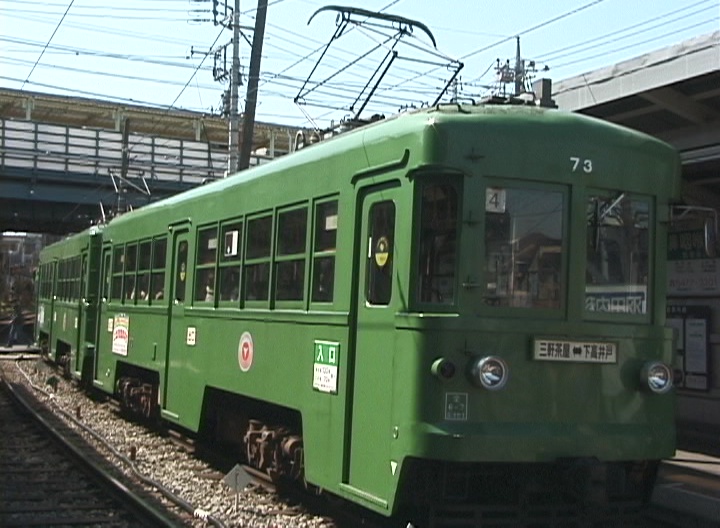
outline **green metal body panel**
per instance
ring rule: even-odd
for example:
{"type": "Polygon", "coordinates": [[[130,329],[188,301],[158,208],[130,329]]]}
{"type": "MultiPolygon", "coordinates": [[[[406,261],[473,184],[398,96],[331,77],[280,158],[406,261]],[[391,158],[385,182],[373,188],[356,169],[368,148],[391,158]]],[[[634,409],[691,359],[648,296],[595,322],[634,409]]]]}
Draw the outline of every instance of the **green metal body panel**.
{"type": "Polygon", "coordinates": [[[205,388],[212,387],[294,409],[301,414],[307,481],[386,515],[395,511],[404,464],[410,457],[451,462],[543,462],[572,457],[596,457],[601,460],[659,459],[674,454],[674,394],[655,395],[640,390],[638,372],[645,360],[658,360],[672,365],[672,332],[664,327],[666,224],[669,203],[679,197],[679,160],[673,149],[650,137],[583,116],[531,108],[453,107],[397,117],[329,140],[277,160],[113,219],[102,231],[106,247],[169,233],[165,292],[172,291],[177,243],[186,240],[189,246],[188,277],[192,277],[199,226],[330,196],[338,199],[335,295],[331,305],[300,301],[247,302],[242,309],[193,302],[191,294],[180,304],[169,295],[148,307],[109,301],[100,303],[95,385],[112,393],[119,364],[131,364],[158,373],[163,417],[193,431],[199,430],[205,388]],[[458,281],[482,282],[484,187],[514,181],[560,188],[570,208],[565,226],[567,287],[562,310],[490,308],[475,289],[458,286],[455,304],[430,312],[414,300],[417,208],[414,180],[424,174],[461,178],[462,194],[458,281]],[[656,222],[651,225],[652,297],[646,315],[598,314],[589,319],[584,309],[585,199],[590,188],[650,195],[656,222]],[[396,211],[392,295],[387,306],[371,306],[364,297],[368,257],[368,213],[373,204],[392,200],[396,211]],[[612,364],[552,363],[532,360],[532,340],[538,336],[617,342],[619,362],[612,364]],[[474,386],[464,374],[471,358],[490,354],[503,357],[513,370],[506,389],[493,393],[474,386]],[[339,367],[335,393],[312,390],[316,340],[339,344],[339,367]],[[445,419],[446,396],[454,393],[467,394],[467,417],[458,421],[445,419]],[[118,315],[128,317],[127,354],[113,353],[112,331],[118,315]],[[459,365],[459,373],[447,382],[431,375],[431,364],[441,356],[459,365]],[[245,333],[252,335],[252,365],[246,370],[240,366],[245,333]],[[593,159],[592,174],[571,172],[571,158],[593,159]]]}
{"type": "Polygon", "coordinates": [[[70,371],[73,377],[80,379],[84,370],[89,368],[93,361],[97,328],[97,288],[99,269],[100,246],[102,238],[101,227],[94,227],[69,237],[42,250],[39,259],[39,266],[47,269],[51,276],[50,281],[52,289],[47,295],[38,295],[38,318],[36,328],[36,340],[40,340],[40,335],[47,339],[48,351],[56,360],[60,354],[70,354],[70,371]],[[61,262],[75,259],[77,263],[74,273],[75,283],[72,291],[62,294],[59,286],[61,262]]]}

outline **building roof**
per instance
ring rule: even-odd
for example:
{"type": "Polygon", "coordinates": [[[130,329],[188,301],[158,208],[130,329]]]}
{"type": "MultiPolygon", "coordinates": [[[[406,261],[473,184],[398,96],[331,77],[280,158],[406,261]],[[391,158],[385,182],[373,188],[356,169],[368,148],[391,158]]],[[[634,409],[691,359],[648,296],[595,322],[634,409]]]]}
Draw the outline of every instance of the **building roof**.
{"type": "Polygon", "coordinates": [[[606,67],[557,82],[554,87],[553,97],[561,109],[583,113],[649,133],[674,145],[680,152],[683,160],[686,194],[698,193],[707,197],[707,193],[716,195],[714,205],[720,206],[720,31],[715,31],[606,67]]]}

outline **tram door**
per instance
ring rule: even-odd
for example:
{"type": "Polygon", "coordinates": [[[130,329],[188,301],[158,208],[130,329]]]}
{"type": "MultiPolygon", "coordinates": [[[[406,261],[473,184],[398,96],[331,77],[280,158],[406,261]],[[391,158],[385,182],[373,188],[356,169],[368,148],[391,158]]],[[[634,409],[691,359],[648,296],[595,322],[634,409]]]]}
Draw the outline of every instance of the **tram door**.
{"type": "Polygon", "coordinates": [[[390,455],[390,445],[392,437],[392,393],[395,315],[400,304],[394,277],[397,271],[396,262],[395,224],[396,214],[399,218],[397,190],[387,189],[374,192],[365,197],[362,208],[362,226],[360,230],[358,276],[356,296],[357,310],[352,375],[352,404],[350,429],[351,439],[346,467],[346,481],[351,487],[371,495],[382,504],[387,500],[387,482],[393,471],[390,455]]]}
{"type": "Polygon", "coordinates": [[[79,291],[77,291],[78,303],[78,312],[76,324],[76,338],[77,348],[72,367],[75,372],[80,372],[83,364],[83,357],[85,353],[87,316],[89,307],[87,285],[87,274],[88,256],[87,249],[82,251],[81,260],[81,268],[79,271],[81,279],[79,287],[79,291]]]}
{"type": "Polygon", "coordinates": [[[166,297],[169,303],[169,316],[165,368],[165,380],[163,392],[163,416],[176,419],[180,416],[181,403],[177,399],[182,393],[182,381],[180,372],[184,366],[181,355],[185,348],[185,306],[190,275],[188,271],[189,239],[188,229],[175,231],[173,237],[173,247],[172,274],[168,281],[169,293],[166,297]]]}

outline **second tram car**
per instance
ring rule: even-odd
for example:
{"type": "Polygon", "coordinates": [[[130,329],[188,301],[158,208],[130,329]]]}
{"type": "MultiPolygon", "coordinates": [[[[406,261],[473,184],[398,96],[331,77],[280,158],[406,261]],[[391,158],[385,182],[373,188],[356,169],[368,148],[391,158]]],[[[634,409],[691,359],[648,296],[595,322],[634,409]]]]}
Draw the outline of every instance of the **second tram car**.
{"type": "Polygon", "coordinates": [[[680,160],[672,148],[651,137],[592,118],[531,106],[442,105],[388,119],[338,136],[268,163],[117,217],[99,229],[75,236],[83,243],[48,248],[43,252],[40,275],[41,336],[51,336],[50,348],[59,355],[58,320],[87,309],[85,328],[69,350],[89,363],[71,370],[129,407],[236,449],[238,458],[272,476],[294,478],[383,514],[423,518],[448,512],[526,511],[523,515],[552,516],[552,507],[580,506],[590,501],[617,503],[648,498],[659,460],[673,455],[675,444],[671,330],[665,327],[665,257],[670,204],[680,196],[680,160]],[[78,273],[76,294],[64,293],[65,268],[78,273]],[[93,275],[93,248],[97,244],[97,277],[93,275]]]}

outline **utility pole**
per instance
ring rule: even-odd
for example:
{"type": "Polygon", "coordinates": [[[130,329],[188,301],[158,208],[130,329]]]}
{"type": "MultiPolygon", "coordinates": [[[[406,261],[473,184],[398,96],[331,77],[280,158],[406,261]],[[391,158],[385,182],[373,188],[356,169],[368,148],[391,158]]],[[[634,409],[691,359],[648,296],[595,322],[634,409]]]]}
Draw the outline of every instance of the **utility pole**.
{"type": "Polygon", "coordinates": [[[516,49],[515,72],[515,91],[514,95],[517,96],[524,92],[524,67],[523,62],[521,57],[520,46],[520,36],[516,36],[516,49]]]}
{"type": "Polygon", "coordinates": [[[233,46],[232,57],[230,92],[230,106],[228,132],[228,175],[235,173],[238,169],[239,143],[239,127],[240,121],[238,107],[238,98],[240,79],[240,0],[234,0],[234,5],[232,21],[233,36],[232,41],[233,46]]]}
{"type": "Polygon", "coordinates": [[[127,211],[127,207],[124,183],[127,179],[128,175],[130,147],[129,143],[130,125],[129,118],[125,117],[121,120],[122,132],[122,153],[120,179],[119,177],[116,184],[117,198],[116,210],[115,214],[119,215],[127,211]]]}
{"type": "Polygon", "coordinates": [[[258,5],[256,15],[256,21],[252,44],[246,102],[243,123],[243,132],[242,147],[240,155],[239,169],[248,169],[253,142],[255,114],[257,102],[257,97],[261,58],[268,3],[268,0],[258,0],[258,5]]]}

